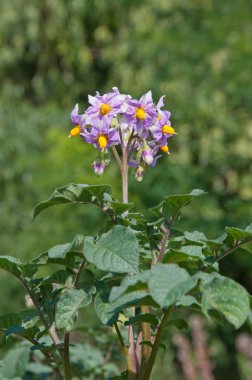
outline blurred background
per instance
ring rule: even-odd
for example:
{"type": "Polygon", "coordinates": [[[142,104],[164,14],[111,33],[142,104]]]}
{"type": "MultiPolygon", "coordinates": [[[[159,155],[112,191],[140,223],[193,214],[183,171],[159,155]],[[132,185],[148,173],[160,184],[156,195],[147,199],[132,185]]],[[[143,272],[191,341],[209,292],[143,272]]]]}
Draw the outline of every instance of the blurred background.
{"type": "MultiPolygon", "coordinates": [[[[159,161],[156,168],[148,170],[142,183],[136,183],[132,173],[130,183],[131,200],[141,209],[157,205],[166,194],[190,192],[194,188],[200,188],[208,192],[207,196],[188,208],[178,227],[191,231],[197,229],[203,231],[210,239],[222,235],[224,226],[246,227],[252,220],[252,78],[251,74],[252,52],[252,3],[247,0],[190,0],[137,0],[1,0],[0,5],[0,204],[0,253],[16,256],[25,261],[35,257],[52,246],[70,241],[77,233],[92,234],[102,226],[103,217],[96,209],[64,206],[48,210],[32,223],[33,208],[38,202],[47,198],[55,188],[71,183],[112,183],[115,197],[120,197],[120,177],[115,163],[110,164],[101,178],[95,177],[91,165],[96,155],[94,150],[79,138],[67,139],[71,126],[69,115],[77,101],[82,111],[87,105],[87,94],[103,93],[116,86],[124,93],[137,97],[151,89],[155,100],[165,93],[165,108],[172,112],[172,124],[179,134],[170,143],[171,156],[159,161]]],[[[205,327],[208,333],[215,379],[221,379],[250,380],[251,362],[234,346],[242,331],[235,331],[230,327],[214,326],[208,323],[205,327]]],[[[248,253],[237,252],[222,262],[222,273],[237,280],[248,289],[252,290],[252,260],[248,253]]],[[[18,311],[24,308],[24,294],[18,283],[3,272],[0,277],[0,314],[18,311]]],[[[167,353],[161,355],[157,375],[158,380],[167,379],[168,372],[175,379],[185,379],[178,358],[179,347],[171,343],[167,353]]],[[[246,325],[242,334],[248,334],[246,325]]]]}

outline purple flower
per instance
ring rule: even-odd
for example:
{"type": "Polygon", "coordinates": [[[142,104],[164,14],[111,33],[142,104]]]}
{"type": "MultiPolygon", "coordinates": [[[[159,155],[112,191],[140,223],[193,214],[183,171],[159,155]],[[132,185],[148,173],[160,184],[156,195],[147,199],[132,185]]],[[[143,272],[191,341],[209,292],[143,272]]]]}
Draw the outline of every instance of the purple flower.
{"type": "Polygon", "coordinates": [[[148,128],[152,123],[153,118],[157,117],[157,111],[155,107],[152,98],[152,94],[150,90],[138,100],[128,100],[128,107],[125,113],[125,116],[128,122],[129,123],[134,125],[136,132],[144,138],[147,138],[148,134],[148,128]]]}
{"type": "Polygon", "coordinates": [[[168,111],[164,110],[159,110],[157,122],[152,126],[151,125],[150,129],[154,138],[159,144],[164,145],[166,144],[167,138],[171,137],[175,134],[175,130],[171,127],[171,123],[169,119],[171,115],[172,114],[168,111]]]}
{"type": "Polygon", "coordinates": [[[85,124],[84,116],[79,114],[78,108],[78,104],[77,103],[71,113],[70,118],[72,122],[72,123],[76,126],[71,129],[69,137],[73,137],[78,136],[81,132],[85,124]]]}
{"type": "Polygon", "coordinates": [[[85,113],[87,116],[87,122],[92,124],[98,120],[106,119],[109,122],[111,122],[112,118],[117,115],[120,111],[126,96],[127,95],[122,95],[116,87],[113,87],[112,91],[105,95],[101,95],[97,92],[96,96],[94,97],[90,95],[88,96],[89,102],[91,105],[85,113]]]}
{"type": "Polygon", "coordinates": [[[119,144],[120,140],[119,134],[117,129],[115,128],[109,128],[109,124],[103,121],[97,121],[96,124],[90,127],[89,130],[85,130],[81,133],[81,137],[88,143],[93,144],[98,150],[102,150],[103,151],[113,145],[115,145],[119,144]]]}
{"type": "Polygon", "coordinates": [[[104,161],[96,161],[92,164],[94,171],[94,173],[98,175],[98,176],[103,174],[105,168],[105,164],[104,161]]]}

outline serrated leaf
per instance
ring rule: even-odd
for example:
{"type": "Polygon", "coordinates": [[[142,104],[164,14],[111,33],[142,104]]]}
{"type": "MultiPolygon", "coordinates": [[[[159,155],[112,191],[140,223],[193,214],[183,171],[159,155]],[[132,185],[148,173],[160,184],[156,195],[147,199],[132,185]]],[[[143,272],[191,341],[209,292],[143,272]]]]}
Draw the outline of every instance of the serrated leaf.
{"type": "Polygon", "coordinates": [[[137,273],[139,260],[139,251],[138,242],[134,232],[129,228],[122,226],[116,226],[107,233],[103,234],[98,241],[99,242],[94,243],[90,240],[86,239],[85,243],[84,254],[87,260],[101,270],[119,273],[137,273]]]}
{"type": "Polygon", "coordinates": [[[206,314],[209,308],[212,308],[223,314],[227,320],[237,328],[238,328],[244,323],[248,316],[249,310],[249,297],[247,291],[239,284],[231,279],[217,275],[213,275],[215,276],[210,276],[202,282],[201,288],[203,296],[202,297],[202,304],[203,310],[206,314]]]}
{"type": "Polygon", "coordinates": [[[56,313],[55,319],[57,328],[60,329],[65,329],[68,331],[72,330],[76,317],[76,312],[81,308],[86,306],[90,304],[92,300],[91,295],[85,293],[83,289],[74,289],[74,288],[65,292],[60,298],[57,304],[56,313]]]}
{"type": "Polygon", "coordinates": [[[0,269],[2,269],[10,273],[19,278],[20,278],[21,274],[22,273],[20,268],[22,264],[20,260],[11,256],[0,256],[0,269]]]}
{"type": "Polygon", "coordinates": [[[44,210],[48,208],[59,204],[80,203],[84,204],[89,203],[93,203],[98,204],[98,202],[103,200],[103,197],[105,193],[111,194],[111,186],[107,185],[97,185],[75,184],[69,184],[69,185],[56,189],[53,193],[48,200],[41,202],[35,207],[34,214],[34,219],[44,210]]]}
{"type": "Polygon", "coordinates": [[[181,268],[176,264],[157,264],[151,271],[148,282],[150,293],[152,297],[162,308],[171,306],[181,299],[181,298],[197,284],[198,278],[195,276],[191,277],[185,269],[181,268]]]}

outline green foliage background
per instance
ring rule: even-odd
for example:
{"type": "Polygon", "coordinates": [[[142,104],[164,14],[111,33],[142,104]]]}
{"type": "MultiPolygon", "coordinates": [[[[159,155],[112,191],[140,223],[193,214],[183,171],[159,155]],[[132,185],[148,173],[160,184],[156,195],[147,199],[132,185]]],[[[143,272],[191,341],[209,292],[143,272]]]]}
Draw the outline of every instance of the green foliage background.
{"type": "MultiPolygon", "coordinates": [[[[165,105],[172,113],[172,122],[179,135],[170,142],[171,156],[160,161],[155,169],[150,168],[141,184],[136,183],[132,175],[130,186],[131,199],[141,208],[157,204],[164,195],[189,192],[196,187],[209,191],[207,198],[199,200],[196,207],[191,206],[180,223],[182,228],[203,230],[208,237],[218,237],[225,225],[244,227],[251,222],[252,208],[252,112],[252,82],[250,66],[252,51],[251,3],[247,0],[231,1],[203,0],[153,0],[109,0],[49,0],[2,0],[0,4],[0,144],[0,254],[8,254],[28,259],[56,244],[70,241],[77,232],[87,234],[96,232],[102,225],[102,215],[91,207],[87,209],[62,207],[45,212],[32,224],[33,205],[48,197],[54,188],[72,182],[83,183],[112,183],[115,196],[120,197],[120,181],[117,167],[113,162],[100,179],[93,175],[91,165],[95,156],[95,150],[78,139],[66,139],[70,128],[69,113],[77,101],[83,110],[87,104],[87,95],[107,91],[113,86],[118,86],[120,90],[138,97],[151,88],[156,99],[166,93],[165,105]]],[[[249,253],[236,254],[222,263],[224,273],[238,280],[251,291],[252,285],[250,274],[252,265],[249,253]]],[[[23,308],[23,292],[1,272],[0,303],[1,314],[23,308]]]]}

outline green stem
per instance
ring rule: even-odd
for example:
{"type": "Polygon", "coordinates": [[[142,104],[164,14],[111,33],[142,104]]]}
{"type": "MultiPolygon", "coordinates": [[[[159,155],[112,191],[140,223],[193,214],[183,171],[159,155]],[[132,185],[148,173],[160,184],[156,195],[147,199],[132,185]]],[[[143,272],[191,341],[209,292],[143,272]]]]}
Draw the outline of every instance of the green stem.
{"type": "Polygon", "coordinates": [[[163,332],[167,324],[167,322],[169,318],[171,309],[170,308],[165,311],[165,312],[158,328],[158,330],[156,336],[151,352],[147,366],[143,376],[141,379],[144,380],[150,380],[151,373],[155,362],[158,350],[160,345],[163,332]]]}
{"type": "Polygon", "coordinates": [[[81,273],[85,265],[86,261],[86,259],[83,259],[83,260],[80,265],[77,271],[75,279],[73,285],[75,287],[77,287],[80,279],[81,273]]]}
{"type": "Polygon", "coordinates": [[[69,351],[70,333],[71,332],[65,331],[64,338],[64,348],[63,353],[64,371],[65,379],[63,380],[70,380],[72,379],[71,372],[70,360],[69,351]]]}

